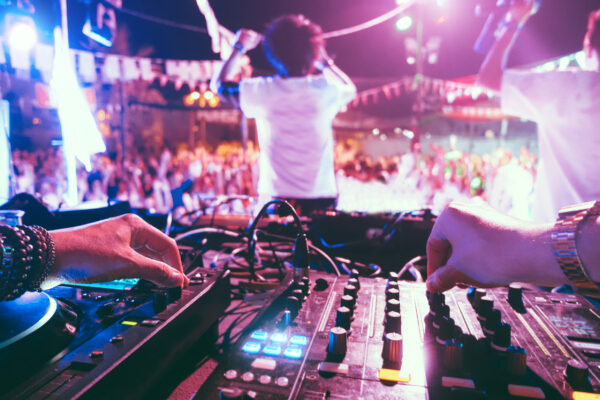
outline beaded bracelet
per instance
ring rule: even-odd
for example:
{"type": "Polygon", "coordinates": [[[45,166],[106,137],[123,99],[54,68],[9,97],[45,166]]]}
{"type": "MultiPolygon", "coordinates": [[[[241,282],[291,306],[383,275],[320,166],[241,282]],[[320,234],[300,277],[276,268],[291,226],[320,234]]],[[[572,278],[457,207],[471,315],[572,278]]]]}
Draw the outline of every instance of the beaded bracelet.
{"type": "Polygon", "coordinates": [[[46,278],[55,261],[55,252],[53,240],[49,234],[44,228],[37,226],[30,227],[26,226],[18,226],[13,228],[6,226],[0,226],[0,241],[2,248],[2,258],[0,262],[0,300],[11,300],[17,298],[26,291],[40,290],[40,285],[46,278]]]}

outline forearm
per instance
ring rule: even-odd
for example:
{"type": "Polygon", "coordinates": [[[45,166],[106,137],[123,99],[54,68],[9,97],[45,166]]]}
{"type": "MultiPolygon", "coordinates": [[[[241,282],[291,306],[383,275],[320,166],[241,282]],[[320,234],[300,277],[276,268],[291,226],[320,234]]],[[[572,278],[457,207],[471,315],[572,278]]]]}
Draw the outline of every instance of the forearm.
{"type": "Polygon", "coordinates": [[[478,75],[477,84],[492,90],[500,91],[502,79],[508,56],[520,29],[518,24],[514,23],[508,23],[503,29],[503,31],[486,56],[480,68],[478,75]]]}
{"type": "Polygon", "coordinates": [[[211,79],[210,86],[211,91],[215,93],[219,93],[222,83],[228,81],[230,76],[234,74],[235,68],[238,64],[239,60],[243,57],[244,53],[237,48],[234,47],[231,54],[229,58],[222,63],[220,69],[216,75],[211,79]]]}
{"type": "Polygon", "coordinates": [[[593,217],[586,220],[577,236],[577,248],[580,259],[590,278],[595,282],[600,282],[600,217],[593,217]]]}

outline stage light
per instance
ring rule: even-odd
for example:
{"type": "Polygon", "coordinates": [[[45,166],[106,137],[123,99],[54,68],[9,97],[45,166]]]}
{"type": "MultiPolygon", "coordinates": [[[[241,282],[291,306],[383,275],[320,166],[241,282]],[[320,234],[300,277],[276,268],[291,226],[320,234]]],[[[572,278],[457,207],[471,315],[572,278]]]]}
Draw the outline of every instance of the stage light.
{"type": "Polygon", "coordinates": [[[405,31],[411,28],[413,24],[413,19],[410,15],[406,15],[404,16],[403,16],[397,20],[395,25],[397,30],[400,31],[405,31]]]}
{"type": "Polygon", "coordinates": [[[443,15],[439,17],[436,21],[437,24],[440,25],[444,23],[448,20],[448,17],[445,15],[443,15]]]}
{"type": "Polygon", "coordinates": [[[373,135],[378,136],[380,134],[380,130],[378,128],[374,128],[372,131],[373,135]]]}
{"type": "Polygon", "coordinates": [[[203,96],[205,100],[210,102],[211,99],[215,96],[213,92],[209,90],[208,90],[203,93],[203,96]]]}
{"type": "Polygon", "coordinates": [[[416,58],[412,56],[408,56],[410,57],[407,57],[406,62],[410,65],[414,65],[416,62],[416,58]]]}
{"type": "Polygon", "coordinates": [[[438,60],[438,55],[436,53],[432,53],[428,55],[428,63],[431,64],[436,64],[438,60]]]}
{"type": "Polygon", "coordinates": [[[191,99],[195,101],[196,100],[200,99],[200,95],[201,96],[199,92],[198,91],[195,91],[191,92],[189,96],[190,96],[191,99]]]}
{"type": "Polygon", "coordinates": [[[8,42],[10,47],[19,50],[28,51],[32,49],[37,42],[37,30],[34,22],[31,17],[24,15],[6,14],[6,23],[8,35],[8,42]]]}

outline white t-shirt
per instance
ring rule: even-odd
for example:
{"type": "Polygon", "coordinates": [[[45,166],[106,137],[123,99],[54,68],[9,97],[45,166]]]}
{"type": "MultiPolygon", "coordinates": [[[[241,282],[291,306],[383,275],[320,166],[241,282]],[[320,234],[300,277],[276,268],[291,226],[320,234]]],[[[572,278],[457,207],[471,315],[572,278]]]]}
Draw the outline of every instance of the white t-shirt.
{"type": "Polygon", "coordinates": [[[324,75],[308,75],[310,76],[285,78],[279,77],[262,77],[243,79],[240,83],[240,106],[247,118],[255,118],[260,149],[258,193],[263,196],[271,196],[303,199],[336,197],[337,191],[334,172],[332,122],[341,107],[349,102],[355,95],[354,85],[345,85],[334,78],[329,78],[324,75]]]}
{"type": "Polygon", "coordinates": [[[534,192],[533,207],[533,219],[539,222],[550,222],[555,220],[562,206],[600,199],[600,72],[576,70],[541,72],[530,72],[509,70],[504,73],[501,92],[502,108],[505,113],[537,122],[540,159],[534,192]]]}

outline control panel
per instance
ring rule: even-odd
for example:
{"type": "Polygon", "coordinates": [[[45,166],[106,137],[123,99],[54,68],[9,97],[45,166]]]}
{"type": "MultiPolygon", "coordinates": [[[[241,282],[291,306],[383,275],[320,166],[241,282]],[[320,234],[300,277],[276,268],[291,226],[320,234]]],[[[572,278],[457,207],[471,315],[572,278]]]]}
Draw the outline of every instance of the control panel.
{"type": "Polygon", "coordinates": [[[600,316],[591,304],[581,296],[526,290],[517,285],[495,289],[454,289],[442,294],[427,294],[424,284],[400,281],[393,271],[388,277],[364,278],[354,271],[351,276],[342,277],[316,272],[291,285],[263,316],[231,350],[196,394],[195,399],[460,399],[600,399],[600,316]]]}

